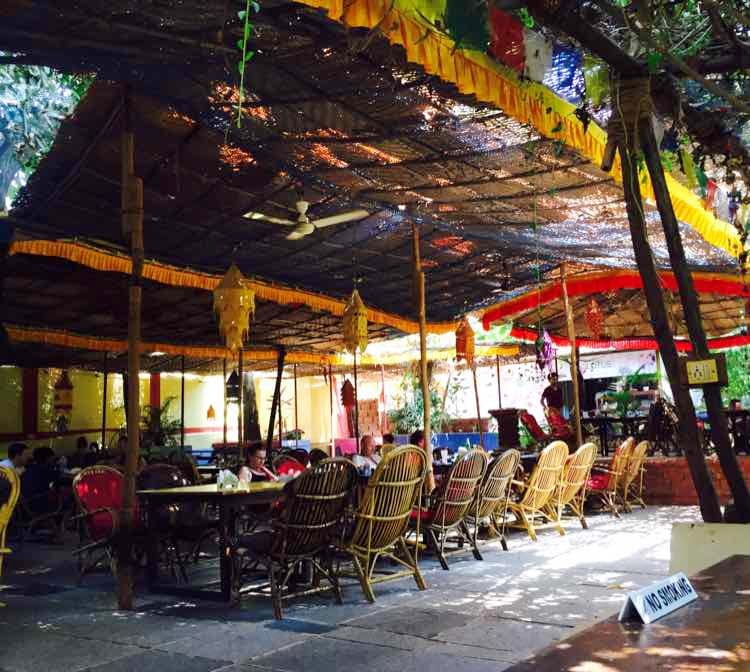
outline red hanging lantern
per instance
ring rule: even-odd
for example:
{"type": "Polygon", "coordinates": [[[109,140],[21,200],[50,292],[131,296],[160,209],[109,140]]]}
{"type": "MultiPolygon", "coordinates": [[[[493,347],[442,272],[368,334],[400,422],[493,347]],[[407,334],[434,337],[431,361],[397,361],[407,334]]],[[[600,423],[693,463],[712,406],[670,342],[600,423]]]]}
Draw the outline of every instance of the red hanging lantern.
{"type": "Polygon", "coordinates": [[[465,360],[469,366],[473,366],[475,350],[475,334],[467,319],[463,318],[459,324],[455,333],[456,341],[456,361],[465,360]]]}
{"type": "Polygon", "coordinates": [[[346,408],[353,408],[356,403],[356,397],[354,387],[349,380],[345,380],[342,386],[341,391],[341,399],[342,405],[346,408]]]}
{"type": "Polygon", "coordinates": [[[604,315],[599,306],[596,300],[592,297],[589,301],[585,314],[586,321],[592,337],[594,339],[599,339],[602,335],[604,323],[604,315]]]}
{"type": "Polygon", "coordinates": [[[54,387],[54,396],[53,405],[56,416],[63,416],[70,417],[72,413],[74,387],[69,377],[67,370],[63,370],[59,378],[54,387]]]}

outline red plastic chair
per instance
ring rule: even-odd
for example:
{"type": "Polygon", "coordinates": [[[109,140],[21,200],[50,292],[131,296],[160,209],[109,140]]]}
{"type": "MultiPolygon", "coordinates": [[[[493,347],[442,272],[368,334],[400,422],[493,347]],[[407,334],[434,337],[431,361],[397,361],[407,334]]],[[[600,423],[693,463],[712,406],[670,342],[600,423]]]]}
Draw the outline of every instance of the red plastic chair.
{"type": "MultiPolygon", "coordinates": [[[[121,472],[112,467],[97,465],[83,470],[76,477],[73,483],[73,490],[79,510],[79,533],[80,545],[73,553],[78,557],[79,581],[88,573],[104,561],[111,563],[113,556],[113,541],[118,530],[122,508],[124,478],[121,472]]],[[[140,527],[140,518],[137,508],[134,512],[134,526],[136,530],[140,527]]]]}
{"type": "Polygon", "coordinates": [[[564,419],[558,410],[553,408],[548,408],[547,413],[547,418],[551,432],[551,437],[557,440],[561,440],[566,441],[572,438],[574,434],[572,429],[570,426],[564,419]]]}
{"type": "Polygon", "coordinates": [[[296,476],[304,472],[306,468],[302,463],[292,457],[286,456],[281,456],[274,466],[277,475],[282,476],[296,476]]]}
{"type": "Polygon", "coordinates": [[[543,431],[534,416],[524,409],[519,414],[519,418],[523,425],[529,432],[534,440],[538,442],[547,442],[551,437],[543,431]]]}

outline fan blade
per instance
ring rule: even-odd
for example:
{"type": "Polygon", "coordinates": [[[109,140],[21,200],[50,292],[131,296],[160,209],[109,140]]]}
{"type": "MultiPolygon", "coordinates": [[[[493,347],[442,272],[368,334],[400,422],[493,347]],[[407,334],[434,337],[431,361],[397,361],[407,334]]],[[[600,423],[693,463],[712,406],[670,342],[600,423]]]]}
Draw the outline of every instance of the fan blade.
{"type": "Polygon", "coordinates": [[[288,234],[285,238],[292,241],[299,240],[305,237],[308,234],[302,233],[301,233],[295,230],[288,234]]]}
{"type": "Polygon", "coordinates": [[[287,219],[272,217],[259,212],[249,211],[242,216],[244,218],[256,221],[265,221],[276,224],[288,226],[296,226],[298,222],[287,219]]]}
{"type": "Polygon", "coordinates": [[[315,220],[312,222],[317,229],[348,222],[362,219],[369,216],[371,214],[366,210],[355,210],[353,211],[347,212],[315,220]]]}

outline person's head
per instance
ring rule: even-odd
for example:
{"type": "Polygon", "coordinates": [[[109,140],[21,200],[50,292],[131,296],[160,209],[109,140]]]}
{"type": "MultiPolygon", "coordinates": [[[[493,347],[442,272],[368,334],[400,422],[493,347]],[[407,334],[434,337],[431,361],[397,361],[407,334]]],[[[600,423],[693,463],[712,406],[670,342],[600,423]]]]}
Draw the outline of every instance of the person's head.
{"type": "Polygon", "coordinates": [[[394,444],[395,440],[394,434],[390,433],[384,433],[382,439],[383,437],[383,444],[394,444]]]}
{"type": "Polygon", "coordinates": [[[411,434],[410,439],[410,444],[424,449],[424,432],[421,430],[417,430],[411,434]]]}
{"type": "Polygon", "coordinates": [[[315,448],[310,451],[309,456],[310,464],[314,465],[323,460],[328,458],[328,455],[325,451],[318,448],[315,448]]]}
{"type": "Polygon", "coordinates": [[[77,441],[76,448],[76,453],[85,453],[88,446],[88,442],[85,436],[80,436],[77,441]]]}
{"type": "Polygon", "coordinates": [[[266,458],[266,451],[265,446],[261,443],[257,443],[250,446],[248,450],[247,464],[252,469],[260,469],[265,466],[266,458]]]}
{"type": "Polygon", "coordinates": [[[55,452],[48,446],[39,446],[33,450],[33,460],[35,464],[46,466],[55,460],[55,452]]]}
{"type": "Polygon", "coordinates": [[[96,442],[91,442],[89,446],[89,452],[95,453],[99,452],[99,444],[96,442]]]}
{"type": "Polygon", "coordinates": [[[374,441],[372,435],[367,434],[361,437],[360,442],[360,454],[366,457],[370,457],[373,453],[374,449],[374,441]]]}
{"type": "Polygon", "coordinates": [[[556,386],[558,382],[558,375],[553,372],[548,375],[548,380],[551,386],[556,386]]]}
{"type": "Polygon", "coordinates": [[[433,461],[437,462],[441,462],[442,460],[442,454],[441,449],[437,448],[436,448],[432,450],[433,457],[433,461]]]}
{"type": "Polygon", "coordinates": [[[8,449],[8,458],[16,468],[23,466],[26,459],[25,451],[28,449],[27,445],[22,443],[12,443],[8,449]]]}
{"type": "Polygon", "coordinates": [[[732,410],[739,410],[742,408],[741,401],[740,399],[734,399],[730,400],[729,408],[732,410]]]}

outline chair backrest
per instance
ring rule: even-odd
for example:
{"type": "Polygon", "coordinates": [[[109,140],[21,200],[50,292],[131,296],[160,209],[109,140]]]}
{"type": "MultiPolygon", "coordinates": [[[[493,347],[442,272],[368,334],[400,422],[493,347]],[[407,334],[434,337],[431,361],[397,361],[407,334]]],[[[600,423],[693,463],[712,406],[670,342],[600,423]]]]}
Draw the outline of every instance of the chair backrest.
{"type": "Polygon", "coordinates": [[[535,417],[525,410],[522,410],[518,416],[523,425],[529,432],[535,441],[542,441],[547,439],[549,437],[540,427],[535,417]]]}
{"type": "Polygon", "coordinates": [[[642,441],[633,447],[622,477],[622,489],[626,492],[630,486],[638,477],[646,457],[650,444],[648,441],[642,441]]]}
{"type": "Polygon", "coordinates": [[[520,503],[525,508],[536,510],[543,508],[549,501],[559,484],[566,459],[569,453],[567,444],[562,441],[554,441],[541,451],[538,461],[532,472],[520,503]]]}
{"type": "Polygon", "coordinates": [[[288,486],[290,489],[288,498],[277,525],[272,554],[277,556],[292,557],[314,553],[331,543],[338,531],[346,508],[357,480],[357,472],[351,462],[345,459],[335,458],[320,461],[311,468],[306,470],[288,486]]]}
{"type": "Polygon", "coordinates": [[[280,476],[295,476],[305,471],[306,467],[296,459],[288,455],[282,455],[274,462],[274,471],[280,476]]]}
{"type": "Polygon", "coordinates": [[[561,483],[555,495],[555,500],[562,508],[575,498],[587,482],[596,456],[597,446],[593,443],[584,443],[567,459],[563,469],[561,483]]]}
{"type": "Polygon", "coordinates": [[[432,496],[431,515],[431,525],[445,528],[449,528],[460,522],[469,512],[469,507],[475,499],[476,492],[486,470],[488,460],[486,452],[482,449],[473,449],[460,454],[432,496]]]}
{"type": "Polygon", "coordinates": [[[113,531],[113,520],[107,513],[94,513],[100,509],[113,509],[119,511],[122,507],[124,478],[122,473],[113,467],[101,465],[96,465],[82,470],[75,478],[73,482],[73,490],[78,506],[82,513],[89,514],[84,520],[88,527],[91,538],[95,540],[111,535],[113,531]]]}
{"type": "MultiPolygon", "coordinates": [[[[20,492],[20,480],[14,469],[10,468],[0,467],[0,534],[7,527],[19,498],[20,492]]],[[[0,536],[0,543],[2,539],[0,536]]]]}
{"type": "Polygon", "coordinates": [[[481,484],[477,491],[477,508],[470,507],[469,514],[474,515],[475,510],[477,520],[490,515],[503,505],[509,494],[511,482],[520,462],[520,451],[513,449],[509,449],[493,459],[488,466],[481,484]]]}
{"type": "Polygon", "coordinates": [[[612,492],[617,492],[621,485],[625,476],[632,452],[635,445],[635,441],[633,437],[627,437],[616,449],[611,462],[610,469],[610,477],[608,482],[607,489],[612,492]]]}
{"type": "Polygon", "coordinates": [[[369,481],[360,505],[355,514],[355,528],[350,542],[353,547],[370,552],[376,552],[390,548],[406,532],[414,504],[418,502],[423,487],[426,469],[426,453],[420,448],[411,444],[390,450],[381,460],[369,481]]]}
{"type": "Polygon", "coordinates": [[[572,428],[570,425],[563,417],[558,409],[551,407],[547,409],[547,418],[552,436],[559,439],[565,439],[570,437],[574,434],[572,428]]]}
{"type": "Polygon", "coordinates": [[[293,449],[289,450],[287,454],[305,467],[309,465],[310,461],[310,456],[307,450],[300,448],[298,449],[293,449]]]}
{"type": "Polygon", "coordinates": [[[137,489],[141,490],[152,489],[163,489],[177,487],[181,487],[189,484],[188,480],[183,473],[179,466],[165,463],[156,463],[148,466],[141,471],[137,477],[137,489]]]}
{"type": "Polygon", "coordinates": [[[380,450],[380,454],[381,458],[385,457],[388,453],[396,449],[398,447],[394,444],[386,443],[381,446],[380,450]]]}

